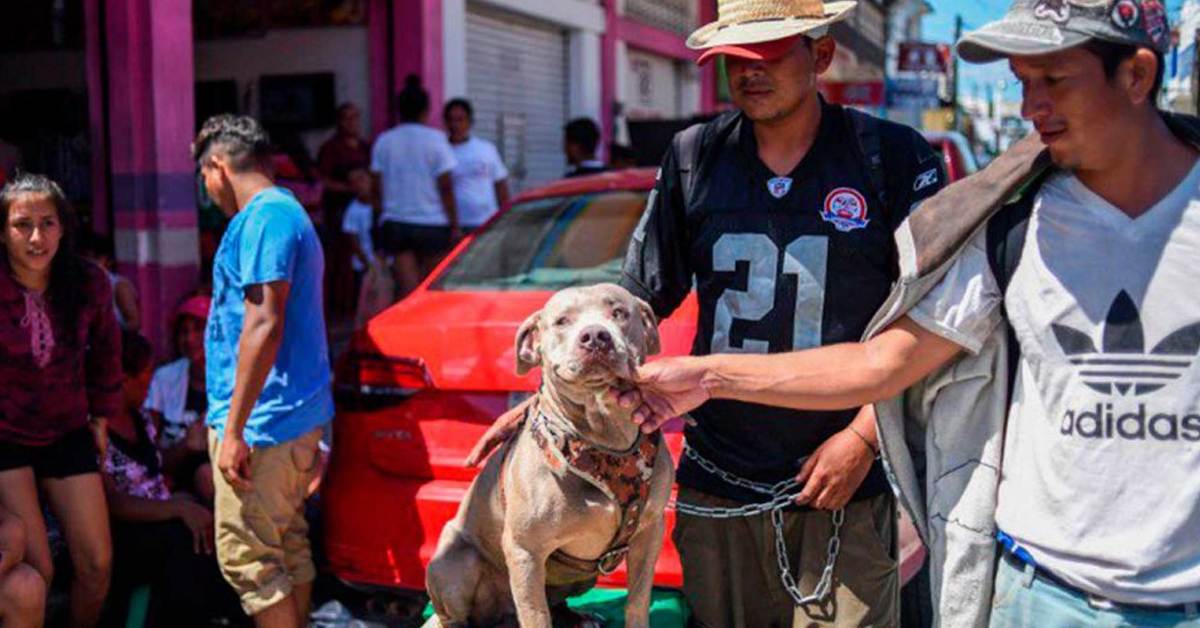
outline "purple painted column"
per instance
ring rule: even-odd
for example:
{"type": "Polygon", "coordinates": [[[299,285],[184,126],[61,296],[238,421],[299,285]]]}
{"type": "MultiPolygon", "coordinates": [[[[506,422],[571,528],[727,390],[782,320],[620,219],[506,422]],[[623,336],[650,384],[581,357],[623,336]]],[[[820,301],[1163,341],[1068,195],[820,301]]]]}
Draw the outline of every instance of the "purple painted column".
{"type": "MultiPolygon", "coordinates": [[[[420,76],[424,86],[430,95],[430,114],[428,122],[434,126],[441,126],[441,109],[444,98],[443,56],[442,43],[443,36],[441,0],[395,0],[392,6],[393,16],[393,95],[403,89],[407,74],[416,74],[420,76]]],[[[391,97],[389,105],[395,101],[391,97]]]]}
{"type": "MultiPolygon", "coordinates": [[[[717,69],[717,64],[714,60],[701,69],[701,108],[704,113],[711,113],[721,109],[718,102],[717,69]]],[[[706,24],[716,20],[718,16],[714,0],[699,0],[699,24],[706,24]]]]}
{"type": "Polygon", "coordinates": [[[84,0],[86,75],[89,121],[89,137],[91,146],[92,192],[92,230],[99,234],[110,235],[113,229],[109,219],[108,162],[107,135],[105,131],[104,49],[103,42],[103,14],[100,6],[101,0],[84,0]]]}
{"type": "Polygon", "coordinates": [[[161,350],[165,348],[170,314],[186,295],[197,287],[199,260],[194,164],[189,151],[194,129],[193,45],[190,0],[105,0],[111,188],[116,255],[120,272],[132,280],[139,291],[143,333],[161,350]]]}
{"type": "Polygon", "coordinates": [[[370,81],[371,128],[367,130],[368,136],[372,140],[392,125],[391,68],[389,47],[391,27],[390,19],[389,0],[370,0],[368,7],[369,71],[370,81]]]}
{"type": "Polygon", "coordinates": [[[617,10],[617,0],[603,0],[606,25],[605,31],[601,36],[601,90],[600,121],[602,146],[606,146],[614,140],[614,114],[613,107],[615,99],[617,78],[616,57],[620,17],[617,10]]]}

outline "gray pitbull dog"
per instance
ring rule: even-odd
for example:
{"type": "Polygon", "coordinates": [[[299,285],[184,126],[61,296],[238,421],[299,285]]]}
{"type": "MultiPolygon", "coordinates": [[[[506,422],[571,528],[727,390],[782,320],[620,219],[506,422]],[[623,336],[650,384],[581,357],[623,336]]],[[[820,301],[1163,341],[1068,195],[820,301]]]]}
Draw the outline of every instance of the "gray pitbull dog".
{"type": "Polygon", "coordinates": [[[634,628],[649,626],[649,608],[654,570],[664,537],[663,515],[674,479],[673,463],[659,435],[643,436],[628,414],[611,400],[610,389],[628,387],[638,366],[661,349],[655,318],[650,306],[617,285],[603,285],[562,290],[522,324],[516,339],[517,373],[542,366],[542,385],[520,431],[492,456],[471,485],[455,517],[443,529],[436,552],[427,569],[427,586],[436,614],[425,626],[478,626],[511,625],[514,618],[525,628],[549,628],[552,624],[551,606],[592,587],[600,573],[608,573],[626,560],[629,578],[626,624],[634,628]]]}

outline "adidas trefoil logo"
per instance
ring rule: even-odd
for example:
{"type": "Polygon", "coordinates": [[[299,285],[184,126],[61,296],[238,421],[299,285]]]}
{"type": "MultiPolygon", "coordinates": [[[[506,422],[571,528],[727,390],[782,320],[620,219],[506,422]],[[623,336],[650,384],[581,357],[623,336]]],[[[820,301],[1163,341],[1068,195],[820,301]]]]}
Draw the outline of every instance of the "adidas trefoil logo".
{"type": "Polygon", "coordinates": [[[1155,392],[1183,376],[1200,352],[1200,322],[1188,325],[1171,333],[1146,353],[1144,332],[1139,312],[1131,297],[1123,290],[1111,305],[1104,324],[1101,350],[1097,350],[1090,334],[1063,325],[1051,324],[1052,329],[1061,348],[1076,368],[1083,383],[1092,389],[1106,395],[1139,396],[1155,392]]]}

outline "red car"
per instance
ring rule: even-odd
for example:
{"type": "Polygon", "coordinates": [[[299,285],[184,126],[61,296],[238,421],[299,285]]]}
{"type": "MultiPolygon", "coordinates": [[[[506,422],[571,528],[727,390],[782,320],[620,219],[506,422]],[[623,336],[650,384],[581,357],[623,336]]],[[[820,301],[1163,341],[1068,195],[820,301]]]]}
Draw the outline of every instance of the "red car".
{"type": "MultiPolygon", "coordinates": [[[[456,248],[415,292],[375,318],[354,337],[348,356],[338,367],[339,412],[334,425],[334,448],[323,490],[326,553],[334,575],[347,582],[410,589],[424,589],[424,570],[435,549],[443,525],[452,518],[476,470],[463,468],[464,458],[493,419],[534,390],[539,373],[516,376],[514,336],[521,323],[561,287],[617,280],[627,244],[643,211],[655,178],[653,169],[620,171],[559,182],[518,196],[510,208],[456,248]]],[[[694,294],[660,327],[664,356],[689,353],[698,312],[694,294]]],[[[668,535],[656,569],[655,585],[679,587],[683,579],[677,553],[670,539],[675,513],[667,510],[668,535]]],[[[903,523],[900,534],[902,579],[907,582],[925,556],[910,524],[903,523]]],[[[679,426],[667,429],[666,442],[677,463],[682,443],[679,426]]],[[[602,585],[624,586],[625,567],[600,580],[602,585]]],[[[951,180],[963,175],[963,169],[950,169],[951,180]]]]}
{"type": "Polygon", "coordinates": [[[968,141],[960,132],[923,132],[924,137],[942,156],[948,180],[952,182],[975,173],[978,169],[977,163],[968,141]]]}

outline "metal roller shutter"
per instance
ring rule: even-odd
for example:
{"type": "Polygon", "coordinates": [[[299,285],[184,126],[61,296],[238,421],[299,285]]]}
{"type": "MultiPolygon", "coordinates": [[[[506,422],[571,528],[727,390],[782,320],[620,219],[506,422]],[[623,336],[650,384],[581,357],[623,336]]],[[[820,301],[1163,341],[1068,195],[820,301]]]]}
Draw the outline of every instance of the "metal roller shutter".
{"type": "Polygon", "coordinates": [[[518,190],[559,178],[567,167],[562,151],[562,128],[567,118],[567,56],[566,33],[557,27],[518,15],[470,4],[467,13],[467,93],[476,110],[475,134],[495,142],[511,172],[510,183],[518,190]]]}

